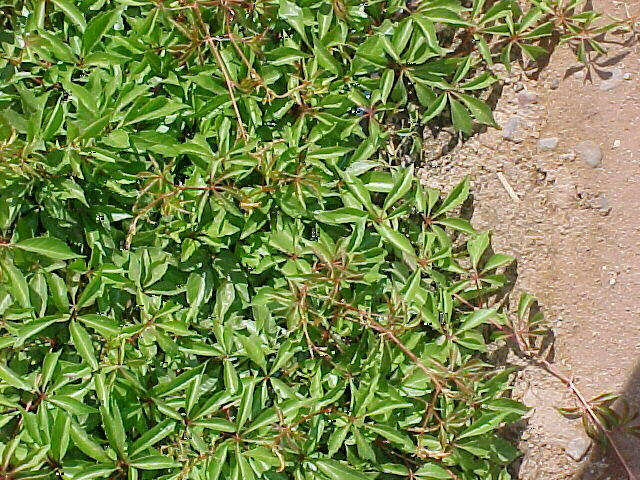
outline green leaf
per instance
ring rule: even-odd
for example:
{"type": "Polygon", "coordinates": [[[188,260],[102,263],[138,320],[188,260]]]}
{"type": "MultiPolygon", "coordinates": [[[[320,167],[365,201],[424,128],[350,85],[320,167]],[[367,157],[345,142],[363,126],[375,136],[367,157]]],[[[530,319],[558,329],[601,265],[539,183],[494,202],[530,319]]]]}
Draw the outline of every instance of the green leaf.
{"type": "Polygon", "coordinates": [[[77,352],[90,367],[94,371],[98,369],[98,362],[95,355],[95,352],[91,338],[88,333],[81,324],[80,324],[75,320],[71,320],[69,328],[70,334],[77,352]]]}
{"type": "Polygon", "coordinates": [[[53,4],[67,16],[72,22],[78,26],[81,32],[85,30],[86,26],[86,22],[82,14],[75,6],[71,0],[51,0],[53,4]]]}
{"type": "Polygon", "coordinates": [[[276,48],[268,52],[267,56],[272,66],[289,65],[296,61],[304,58],[309,57],[309,55],[297,49],[289,47],[279,47],[281,48],[276,48]]]}
{"type": "Polygon", "coordinates": [[[193,273],[189,275],[186,286],[187,297],[187,301],[191,308],[195,310],[200,306],[204,299],[205,293],[205,280],[203,275],[193,273]]]}
{"type": "Polygon", "coordinates": [[[2,265],[3,269],[9,280],[11,294],[20,305],[25,308],[31,307],[28,285],[24,276],[13,264],[7,261],[0,259],[0,265],[2,265]]]}
{"type": "Polygon", "coordinates": [[[530,59],[534,61],[548,53],[546,49],[537,45],[533,45],[529,44],[519,43],[519,45],[525,55],[530,59]]]}
{"type": "Polygon", "coordinates": [[[207,469],[207,480],[217,480],[219,479],[227,457],[229,443],[223,443],[217,447],[214,454],[209,462],[207,469]]]}
{"type": "Polygon", "coordinates": [[[368,477],[362,473],[355,470],[343,463],[333,460],[318,460],[314,463],[322,473],[332,480],[368,480],[368,477]]]}
{"type": "Polygon", "coordinates": [[[390,442],[398,446],[404,451],[408,453],[414,453],[415,449],[414,443],[408,435],[390,426],[381,424],[365,424],[365,427],[369,430],[374,432],[381,436],[390,442]]]}
{"type": "Polygon", "coordinates": [[[264,371],[266,372],[266,361],[262,345],[260,340],[257,336],[253,336],[247,337],[240,335],[235,336],[241,344],[248,357],[264,371]]]}
{"type": "Polygon", "coordinates": [[[175,429],[176,422],[171,419],[165,419],[154,427],[147,431],[131,445],[130,452],[131,456],[135,456],[140,453],[156,444],[158,442],[172,433],[175,429]]]}
{"type": "Polygon", "coordinates": [[[65,281],[54,273],[47,273],[46,278],[49,287],[49,291],[52,297],[53,302],[60,312],[69,312],[69,304],[65,281]]]}
{"type": "Polygon", "coordinates": [[[306,43],[306,38],[304,18],[304,14],[301,8],[294,2],[286,0],[280,0],[278,15],[293,27],[300,35],[306,43]]]}
{"type": "Polygon", "coordinates": [[[360,458],[374,462],[376,461],[375,453],[373,449],[366,438],[362,434],[358,428],[354,427],[352,429],[353,436],[356,442],[358,453],[360,458]]]}
{"type": "Polygon", "coordinates": [[[71,417],[62,410],[57,410],[56,417],[53,427],[51,437],[51,454],[58,462],[62,461],[66,453],[68,447],[70,434],[71,417]]]}
{"type": "Polygon", "coordinates": [[[523,292],[520,297],[518,305],[518,316],[520,319],[524,319],[528,309],[535,301],[535,297],[528,293],[523,292]]]}
{"type": "Polygon", "coordinates": [[[94,413],[97,411],[95,408],[91,407],[80,401],[70,396],[64,395],[54,395],[47,397],[48,401],[66,411],[75,415],[84,415],[94,413]]]}
{"type": "Polygon", "coordinates": [[[367,212],[353,208],[341,208],[331,211],[318,211],[314,212],[314,215],[317,220],[321,222],[333,225],[349,223],[354,223],[362,221],[368,217],[367,212]]]}
{"type": "Polygon", "coordinates": [[[221,418],[211,418],[209,419],[205,419],[194,422],[194,425],[198,426],[203,428],[221,432],[233,433],[237,431],[237,426],[232,422],[228,420],[221,418]]]}
{"type": "Polygon", "coordinates": [[[218,319],[222,320],[226,314],[229,310],[235,299],[235,289],[233,284],[228,281],[224,281],[220,286],[217,291],[216,296],[215,312],[218,319]]]}
{"type": "Polygon", "coordinates": [[[377,144],[377,139],[371,136],[364,141],[360,144],[353,154],[350,159],[350,164],[361,162],[367,160],[375,153],[377,144]]]}
{"type": "Polygon", "coordinates": [[[24,344],[25,341],[31,337],[36,335],[51,325],[58,322],[65,321],[66,317],[54,315],[48,316],[26,323],[19,328],[16,334],[17,342],[16,346],[24,344]]]}
{"type": "Polygon", "coordinates": [[[454,230],[460,231],[470,235],[476,235],[477,233],[471,224],[469,220],[458,218],[443,218],[434,223],[450,228],[454,230]]]}
{"type": "MultiPolygon", "coordinates": [[[[483,90],[495,83],[497,79],[486,72],[484,72],[471,79],[458,87],[461,89],[470,91],[473,90],[483,90]]],[[[463,95],[470,97],[465,94],[463,95]]],[[[460,94],[462,96],[463,94],[460,94]]]]}
{"type": "Polygon", "coordinates": [[[143,470],[158,470],[178,468],[181,467],[181,464],[166,456],[158,455],[148,455],[150,456],[140,457],[136,459],[132,459],[129,464],[131,467],[143,470]]]}
{"type": "Polygon", "coordinates": [[[4,363],[0,363],[0,380],[12,387],[22,390],[27,391],[33,391],[34,387],[30,384],[24,380],[12,370],[4,363]]]}
{"type": "Polygon", "coordinates": [[[490,236],[489,232],[484,232],[477,235],[471,239],[467,243],[467,249],[470,255],[473,267],[475,269],[477,268],[482,256],[486,250],[490,245],[490,236]]]}
{"type": "Polygon", "coordinates": [[[95,441],[79,424],[72,420],[71,419],[70,428],[70,436],[76,447],[86,455],[101,463],[108,463],[112,461],[106,453],[100,444],[95,441]]]}
{"type": "Polygon", "coordinates": [[[515,258],[512,256],[501,254],[493,254],[487,261],[483,266],[483,270],[484,272],[496,269],[503,266],[508,265],[514,262],[515,258]]]}
{"type": "Polygon", "coordinates": [[[74,475],[74,480],[88,480],[106,478],[114,472],[117,468],[115,464],[109,464],[105,465],[97,465],[89,466],[82,468],[78,474],[74,475]]]}
{"type": "Polygon", "coordinates": [[[348,424],[347,424],[338,428],[334,429],[331,435],[328,440],[328,454],[331,458],[342,447],[345,441],[346,437],[352,427],[348,424]]]}
{"type": "Polygon", "coordinates": [[[82,38],[82,53],[85,57],[101,39],[114,25],[120,16],[120,10],[115,10],[102,12],[95,16],[91,20],[87,25],[82,38]]]}
{"type": "Polygon", "coordinates": [[[459,94],[460,98],[469,110],[477,122],[483,124],[497,127],[492,111],[486,103],[472,96],[463,94],[459,94]]]}
{"type": "Polygon", "coordinates": [[[253,397],[255,385],[255,380],[251,378],[243,382],[243,390],[239,408],[238,411],[237,427],[238,431],[239,431],[250,417],[253,406],[253,397]]]}
{"type": "Polygon", "coordinates": [[[415,473],[416,477],[421,479],[432,480],[449,480],[452,478],[450,473],[446,469],[439,465],[433,462],[429,462],[421,466],[415,473]]]}
{"type": "Polygon", "coordinates": [[[497,310],[492,308],[493,309],[480,309],[473,312],[468,318],[463,321],[462,325],[458,328],[457,333],[458,334],[471,329],[475,328],[480,325],[484,323],[488,323],[491,318],[495,316],[497,310]]]}
{"type": "Polygon", "coordinates": [[[411,258],[416,258],[417,256],[413,247],[408,238],[401,233],[394,230],[384,225],[375,224],[376,229],[385,242],[400,250],[411,258]]]}
{"type": "Polygon", "coordinates": [[[431,104],[427,110],[422,117],[422,122],[427,122],[439,115],[444,109],[447,103],[448,97],[447,95],[443,93],[438,96],[431,104]]]}
{"type": "Polygon", "coordinates": [[[465,177],[447,196],[440,206],[434,211],[434,216],[439,216],[455,208],[463,203],[467,198],[469,194],[470,181],[469,177],[465,177]]]}
{"type": "Polygon", "coordinates": [[[171,380],[166,382],[160,383],[154,387],[149,392],[149,394],[154,397],[161,397],[174,394],[179,391],[186,389],[186,388],[203,370],[207,366],[206,362],[195,368],[191,368],[183,372],[171,380]]]}
{"type": "Polygon", "coordinates": [[[473,126],[471,118],[468,111],[461,103],[454,99],[450,97],[449,100],[451,111],[451,116],[454,127],[458,130],[462,132],[467,135],[471,135],[473,132],[473,126]]]}
{"type": "Polygon", "coordinates": [[[393,188],[386,198],[383,207],[384,210],[388,210],[394,203],[406,195],[411,188],[414,177],[413,165],[405,170],[402,174],[397,175],[393,188]]]}
{"type": "Polygon", "coordinates": [[[344,180],[349,190],[353,195],[369,212],[373,213],[375,212],[375,208],[371,199],[371,195],[361,180],[353,174],[345,172],[341,172],[341,176],[344,180]]]}
{"type": "Polygon", "coordinates": [[[103,405],[99,408],[102,419],[105,433],[111,447],[118,452],[120,457],[125,457],[128,449],[128,444],[126,441],[126,436],[119,408],[116,402],[112,399],[107,407],[103,405]]]}
{"type": "Polygon", "coordinates": [[[231,360],[227,359],[223,360],[224,378],[224,382],[226,389],[232,393],[238,392],[239,384],[239,379],[235,368],[231,360]]]}
{"type": "Polygon", "coordinates": [[[42,136],[42,140],[49,140],[56,135],[60,128],[64,120],[64,114],[65,116],[64,108],[62,105],[62,98],[64,97],[60,96],[54,108],[47,117],[44,126],[42,136]]]}
{"type": "MultiPolygon", "coordinates": [[[[71,49],[68,44],[59,39],[56,35],[53,35],[45,31],[40,30],[39,34],[48,44],[52,54],[58,59],[68,63],[76,63],[77,60],[76,56],[71,49]]],[[[56,110],[63,111],[59,108],[60,104],[60,100],[56,106],[56,110]]],[[[48,136],[46,133],[42,136],[47,140],[48,136]]]]}
{"type": "Polygon", "coordinates": [[[95,330],[103,336],[107,338],[112,338],[118,336],[121,332],[120,325],[115,321],[103,315],[91,314],[84,315],[81,315],[77,317],[83,324],[95,330]]]}
{"type": "Polygon", "coordinates": [[[77,301],[76,308],[79,309],[92,305],[100,294],[103,288],[103,280],[101,275],[95,275],[85,287],[77,301]]]}
{"type": "Polygon", "coordinates": [[[491,413],[485,414],[475,421],[457,437],[460,439],[486,434],[498,428],[508,414],[508,412],[498,412],[496,413],[491,413]]]}
{"type": "Polygon", "coordinates": [[[456,26],[468,26],[470,27],[474,25],[466,21],[454,12],[448,9],[444,8],[431,8],[426,10],[423,16],[431,21],[435,23],[441,23],[448,24],[456,26]]]}
{"type": "Polygon", "coordinates": [[[24,240],[12,245],[17,248],[58,260],[66,260],[81,257],[81,255],[75,254],[63,241],[50,237],[38,237],[24,240]]]}
{"type": "Polygon", "coordinates": [[[325,46],[318,42],[313,49],[314,55],[320,65],[327,70],[335,75],[339,75],[341,70],[341,66],[340,65],[331,54],[325,46]]]}

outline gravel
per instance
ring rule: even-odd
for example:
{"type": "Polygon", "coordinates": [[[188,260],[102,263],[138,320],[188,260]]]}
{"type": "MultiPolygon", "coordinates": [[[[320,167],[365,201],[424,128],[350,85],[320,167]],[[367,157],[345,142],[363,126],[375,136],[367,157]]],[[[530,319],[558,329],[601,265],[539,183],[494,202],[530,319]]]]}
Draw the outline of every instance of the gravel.
{"type": "Polygon", "coordinates": [[[575,149],[580,158],[588,165],[594,168],[599,167],[602,162],[603,155],[601,147],[596,143],[592,141],[588,140],[580,143],[575,147],[575,149]]]}
{"type": "Polygon", "coordinates": [[[581,437],[576,438],[568,442],[565,448],[567,455],[577,462],[581,461],[584,457],[588,451],[591,445],[591,440],[581,437]]]}
{"type": "Polygon", "coordinates": [[[544,152],[553,151],[557,148],[559,141],[558,137],[549,137],[538,140],[537,144],[537,148],[539,152],[544,152]]]}

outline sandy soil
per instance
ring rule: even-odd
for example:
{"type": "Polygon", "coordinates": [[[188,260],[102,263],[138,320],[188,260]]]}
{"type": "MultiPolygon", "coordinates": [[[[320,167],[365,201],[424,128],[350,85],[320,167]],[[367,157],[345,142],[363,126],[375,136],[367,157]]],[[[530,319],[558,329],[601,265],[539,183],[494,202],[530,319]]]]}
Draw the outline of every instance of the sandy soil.
{"type": "MultiPolygon", "coordinates": [[[[603,80],[597,75],[585,83],[584,70],[575,74],[576,60],[569,48],[558,47],[549,65],[536,81],[514,74],[505,88],[494,115],[503,128],[518,123],[510,139],[503,138],[505,131],[488,130],[455,149],[452,153],[427,163],[422,174],[426,184],[448,189],[466,175],[472,175],[475,208],[472,221],[477,228],[493,230],[494,249],[517,256],[517,289],[535,293],[556,335],[555,364],[572,377],[588,398],[607,391],[620,392],[633,404],[640,408],[640,46],[630,46],[612,46],[608,62],[599,62],[603,80]],[[588,140],[600,145],[603,155],[602,164],[595,168],[586,164],[579,155],[579,143],[588,140]],[[552,151],[539,151],[539,138],[558,137],[558,146],[552,151]]],[[[535,366],[528,366],[519,373],[515,394],[533,409],[520,433],[521,462],[515,466],[517,478],[524,480],[558,480],[562,479],[609,480],[627,479],[615,458],[592,445],[580,461],[570,457],[566,451],[588,440],[579,421],[564,419],[554,407],[575,405],[565,386],[535,366]]],[[[640,441],[621,434],[617,437],[626,460],[640,479],[640,441]]],[[[594,2],[596,9],[624,18],[622,2],[594,2]]],[[[640,12],[640,0],[626,2],[634,12],[640,12]]]]}

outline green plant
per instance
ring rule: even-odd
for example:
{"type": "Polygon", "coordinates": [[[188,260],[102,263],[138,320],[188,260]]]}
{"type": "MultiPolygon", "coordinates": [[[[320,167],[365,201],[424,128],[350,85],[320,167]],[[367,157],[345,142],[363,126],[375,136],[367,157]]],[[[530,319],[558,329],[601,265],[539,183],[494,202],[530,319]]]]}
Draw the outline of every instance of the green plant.
{"type": "Polygon", "coordinates": [[[489,234],[480,234],[455,213],[469,194],[467,179],[445,197],[418,184],[412,168],[397,167],[397,153],[419,151],[419,127],[447,112],[457,130],[470,135],[474,122],[494,126],[491,111],[479,95],[497,81],[488,68],[496,58],[506,63],[541,53],[537,40],[569,28],[553,21],[552,0],[523,12],[515,2],[475,3],[469,8],[454,0],[417,1],[243,1],[35,0],[2,5],[0,79],[0,272],[0,478],[253,479],[505,479],[517,451],[498,434],[501,424],[518,419],[527,409],[508,397],[510,370],[498,370],[483,359],[491,330],[510,328],[509,317],[496,299],[507,282],[501,271],[513,258],[490,252],[489,234]]]}

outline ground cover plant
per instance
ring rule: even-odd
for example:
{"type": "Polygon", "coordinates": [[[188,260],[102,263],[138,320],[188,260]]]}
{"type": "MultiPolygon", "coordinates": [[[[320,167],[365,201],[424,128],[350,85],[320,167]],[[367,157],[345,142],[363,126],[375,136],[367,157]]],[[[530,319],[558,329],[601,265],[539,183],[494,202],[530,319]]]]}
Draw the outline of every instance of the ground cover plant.
{"type": "Polygon", "coordinates": [[[515,1],[274,1],[210,0],[190,1],[32,0],[0,4],[0,479],[177,479],[509,479],[507,466],[519,455],[499,434],[500,425],[517,420],[527,409],[508,397],[510,372],[487,363],[488,344],[511,335],[528,348],[530,296],[523,297],[514,321],[501,303],[510,256],[492,253],[489,234],[477,232],[458,213],[469,194],[469,179],[447,194],[421,186],[399,156],[420,154],[420,130],[434,121],[449,121],[464,136],[478,125],[496,125],[484,98],[495,81],[493,62],[530,64],[544,52],[541,41],[572,41],[580,58],[603,47],[594,39],[606,29],[592,26],[597,14],[577,11],[580,1],[531,0],[524,9],[515,1]]]}

